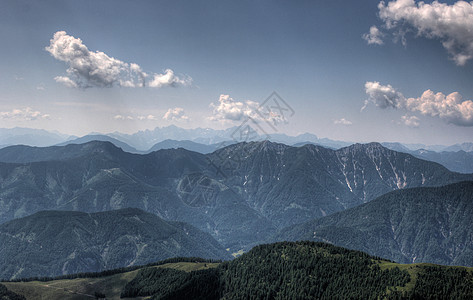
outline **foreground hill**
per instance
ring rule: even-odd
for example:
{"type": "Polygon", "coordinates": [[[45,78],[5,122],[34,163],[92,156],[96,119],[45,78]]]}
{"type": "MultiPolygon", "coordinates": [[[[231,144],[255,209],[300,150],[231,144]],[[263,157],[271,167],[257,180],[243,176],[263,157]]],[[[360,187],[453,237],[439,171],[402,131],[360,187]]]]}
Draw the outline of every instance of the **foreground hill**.
{"type": "Polygon", "coordinates": [[[396,191],[382,196],[364,205],[347,210],[324,218],[314,220],[285,229],[278,235],[277,240],[311,240],[328,242],[340,246],[363,251],[403,263],[426,262],[451,265],[473,266],[473,182],[463,182],[441,187],[417,188],[396,191]]]}
{"type": "Polygon", "coordinates": [[[473,174],[460,174],[449,171],[441,165],[418,159],[410,155],[389,150],[376,143],[362,145],[358,144],[338,150],[334,150],[312,145],[293,147],[266,141],[231,145],[206,155],[180,148],[156,151],[145,155],[127,153],[108,142],[93,141],[85,144],[43,148],[25,148],[18,157],[37,160],[23,163],[0,163],[0,223],[42,210],[66,210],[90,212],[97,212],[130,207],[136,207],[155,214],[167,220],[184,221],[213,235],[221,244],[235,252],[265,240],[278,229],[328,215],[368,202],[381,195],[394,190],[422,186],[437,186],[465,180],[473,180],[473,174]]]}
{"type": "Polygon", "coordinates": [[[231,257],[211,236],[185,223],[165,221],[155,215],[136,209],[123,209],[100,213],[89,213],[62,211],[44,211],[0,225],[0,278],[13,278],[39,276],[54,276],[82,272],[92,272],[134,265],[140,265],[170,257],[185,256],[196,256],[217,259],[227,259],[231,257]]]}
{"type": "Polygon", "coordinates": [[[84,299],[95,295],[105,297],[109,299],[151,297],[155,299],[401,299],[471,299],[473,295],[473,277],[471,268],[442,266],[425,264],[401,265],[362,253],[322,243],[306,242],[286,242],[259,246],[235,260],[218,264],[195,259],[169,260],[135,270],[120,270],[99,274],[81,274],[64,279],[22,282],[2,282],[12,292],[23,295],[30,299],[84,299]]]}

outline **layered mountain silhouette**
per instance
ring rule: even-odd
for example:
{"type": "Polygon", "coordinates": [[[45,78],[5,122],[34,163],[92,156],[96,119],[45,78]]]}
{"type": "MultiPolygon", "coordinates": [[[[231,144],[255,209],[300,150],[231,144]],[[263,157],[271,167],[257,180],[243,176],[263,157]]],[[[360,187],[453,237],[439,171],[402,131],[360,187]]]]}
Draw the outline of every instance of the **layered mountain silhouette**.
{"type": "Polygon", "coordinates": [[[394,190],[425,186],[438,186],[473,179],[473,175],[455,173],[438,164],[416,158],[408,154],[392,151],[376,143],[355,145],[337,150],[333,150],[313,145],[293,147],[266,141],[231,145],[206,155],[182,149],[161,150],[144,155],[127,153],[108,142],[95,141],[84,144],[42,148],[24,148],[20,151],[11,151],[6,156],[0,149],[0,160],[9,162],[0,163],[0,222],[26,216],[41,210],[66,210],[90,212],[98,212],[129,207],[136,207],[155,214],[164,219],[187,222],[211,234],[226,248],[237,250],[250,246],[265,240],[279,229],[331,214],[368,202],[381,195],[394,190]]]}
{"type": "Polygon", "coordinates": [[[143,154],[144,152],[145,151],[140,151],[131,146],[124,142],[115,138],[111,137],[107,135],[97,134],[90,134],[82,137],[57,144],[56,146],[65,146],[71,144],[83,144],[88,142],[97,141],[105,141],[110,142],[116,146],[117,147],[121,148],[124,152],[143,154]]]}
{"type": "Polygon", "coordinates": [[[333,215],[290,227],[285,229],[277,236],[276,240],[311,240],[328,242],[340,246],[363,251],[373,255],[380,256],[403,263],[427,262],[440,264],[453,265],[473,266],[473,182],[462,182],[440,187],[424,187],[395,191],[382,196],[368,203],[333,215]]]}
{"type": "Polygon", "coordinates": [[[210,145],[198,143],[188,140],[183,140],[181,141],[168,139],[157,143],[150,148],[148,152],[152,152],[164,149],[171,149],[184,148],[184,149],[204,154],[210,153],[216,150],[219,146],[219,144],[212,144],[210,145]]]}
{"type": "Polygon", "coordinates": [[[95,272],[103,270],[135,265],[140,265],[171,257],[200,257],[216,259],[227,259],[231,257],[209,234],[205,233],[186,223],[165,221],[157,216],[138,209],[127,208],[119,210],[97,213],[89,213],[65,211],[42,211],[27,217],[14,220],[0,225],[0,278],[6,279],[39,276],[54,276],[82,272],[95,272]]]}

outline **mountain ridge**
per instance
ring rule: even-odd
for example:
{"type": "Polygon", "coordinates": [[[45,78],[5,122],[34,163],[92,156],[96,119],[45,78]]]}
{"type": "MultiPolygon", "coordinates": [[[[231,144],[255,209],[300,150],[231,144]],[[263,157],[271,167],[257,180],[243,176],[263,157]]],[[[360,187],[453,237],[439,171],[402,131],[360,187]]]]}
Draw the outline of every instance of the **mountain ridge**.
{"type": "Polygon", "coordinates": [[[91,142],[80,145],[70,145],[59,148],[45,149],[51,161],[12,163],[0,163],[0,223],[42,210],[55,209],[96,212],[135,206],[167,220],[184,221],[211,234],[223,245],[235,252],[260,242],[278,229],[334,213],[364,203],[393,190],[419,186],[437,186],[465,180],[473,180],[473,174],[460,174],[451,172],[439,164],[418,159],[410,155],[389,150],[378,144],[356,145],[336,150],[310,145],[294,147],[267,141],[230,145],[207,155],[182,149],[161,150],[144,155],[127,153],[108,142],[91,142]]]}
{"type": "Polygon", "coordinates": [[[473,266],[473,232],[470,227],[473,222],[473,181],[467,181],[440,187],[422,187],[393,191],[363,205],[322,218],[285,228],[276,236],[275,240],[296,240],[305,239],[328,242],[336,245],[366,252],[372,255],[381,256],[402,263],[426,262],[439,264],[473,266]]]}
{"type": "Polygon", "coordinates": [[[54,276],[80,272],[93,272],[145,263],[172,257],[187,256],[203,257],[217,259],[227,259],[231,257],[209,234],[205,233],[186,223],[163,220],[157,216],[135,208],[127,208],[118,210],[94,213],[89,213],[74,211],[41,211],[27,217],[13,220],[0,225],[0,263],[3,267],[0,273],[0,278],[11,278],[41,276],[54,276]]]}

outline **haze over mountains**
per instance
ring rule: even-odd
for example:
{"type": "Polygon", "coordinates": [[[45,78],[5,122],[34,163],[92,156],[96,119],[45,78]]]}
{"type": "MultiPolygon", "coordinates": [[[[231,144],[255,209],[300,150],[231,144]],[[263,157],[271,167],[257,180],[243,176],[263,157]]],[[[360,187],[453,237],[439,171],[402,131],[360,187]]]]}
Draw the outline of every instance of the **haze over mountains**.
{"type": "MultiPolygon", "coordinates": [[[[235,143],[246,141],[235,137],[235,132],[239,130],[236,126],[223,130],[217,130],[206,128],[186,129],[175,126],[169,126],[150,130],[140,131],[134,134],[125,134],[119,133],[103,134],[93,133],[79,138],[42,130],[22,128],[0,129],[0,149],[13,145],[42,146],[63,146],[69,144],[80,144],[96,140],[103,141],[109,141],[126,152],[144,154],[163,149],[173,149],[182,148],[204,154],[211,153],[216,150],[235,143]]],[[[435,145],[431,146],[420,144],[406,144],[387,142],[382,142],[383,146],[392,150],[411,154],[419,158],[440,163],[452,171],[463,173],[473,173],[473,143],[465,143],[448,146],[435,145]]],[[[269,138],[272,142],[278,142],[299,147],[308,144],[319,145],[333,149],[337,149],[351,145],[351,142],[336,141],[325,138],[319,138],[312,134],[306,133],[294,137],[283,134],[271,134],[263,137],[253,132],[250,139],[256,141],[269,138]]]]}
{"type": "Polygon", "coordinates": [[[143,155],[126,153],[109,142],[96,141],[84,144],[41,148],[20,147],[22,151],[7,151],[2,160],[13,161],[0,163],[0,221],[4,222],[43,210],[66,210],[90,212],[97,212],[130,207],[136,207],[156,214],[166,220],[183,221],[209,233],[226,248],[237,251],[263,241],[278,229],[328,215],[368,202],[381,195],[394,190],[424,186],[438,186],[466,180],[473,180],[473,175],[455,173],[438,164],[418,159],[408,154],[393,151],[374,143],[364,145],[357,144],[338,150],[334,150],[312,145],[293,147],[266,141],[231,145],[206,155],[182,149],[162,150],[143,155]]]}
{"type": "MultiPolygon", "coordinates": [[[[300,146],[306,144],[315,144],[331,148],[336,149],[348,146],[354,143],[350,141],[342,141],[332,140],[328,138],[320,138],[313,134],[309,133],[300,134],[296,136],[291,136],[281,133],[272,133],[262,136],[256,132],[251,132],[251,139],[247,140],[236,139],[235,134],[240,128],[237,126],[221,130],[206,128],[185,129],[174,125],[164,127],[157,127],[152,130],[139,131],[132,134],[127,134],[116,132],[106,134],[100,133],[93,133],[80,137],[40,129],[20,128],[0,128],[0,147],[15,145],[42,146],[65,145],[69,143],[74,143],[78,144],[94,140],[110,141],[125,151],[129,152],[138,151],[138,153],[147,152],[156,144],[166,140],[179,141],[191,141],[199,144],[208,145],[219,145],[221,147],[231,141],[233,143],[246,141],[269,140],[290,145],[300,146]],[[122,146],[131,148],[126,150],[122,146]]],[[[469,152],[473,152],[473,143],[467,142],[448,146],[448,145],[402,144],[403,143],[382,142],[382,145],[393,150],[402,152],[413,151],[421,149],[437,152],[445,151],[450,152],[464,151],[469,152]]]]}
{"type": "MultiPolygon", "coordinates": [[[[228,259],[259,244],[269,241],[306,239],[327,242],[405,263],[420,262],[473,266],[472,213],[473,181],[471,152],[437,152],[426,150],[410,150],[400,143],[382,143],[355,144],[344,147],[325,147],[313,142],[297,142],[298,137],[290,138],[294,146],[270,141],[240,142],[222,139],[223,143],[205,144],[189,140],[162,140],[143,152],[130,145],[118,138],[105,135],[90,135],[47,147],[17,145],[0,148],[0,265],[4,266],[0,276],[7,278],[68,274],[142,264],[174,256],[196,256],[228,259]],[[453,172],[445,166],[462,172],[453,172]]],[[[160,130],[127,136],[131,139],[141,136],[144,141],[160,130]]],[[[194,139],[207,133],[193,131],[194,139]]],[[[334,146],[335,142],[324,140],[334,146]]]]}

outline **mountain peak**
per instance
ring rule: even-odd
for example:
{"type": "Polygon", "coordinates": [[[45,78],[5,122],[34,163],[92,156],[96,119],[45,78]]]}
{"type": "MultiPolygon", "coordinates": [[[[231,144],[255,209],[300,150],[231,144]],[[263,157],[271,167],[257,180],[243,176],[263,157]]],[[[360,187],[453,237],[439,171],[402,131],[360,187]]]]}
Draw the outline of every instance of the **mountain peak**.
{"type": "Polygon", "coordinates": [[[368,150],[388,150],[387,148],[383,147],[380,143],[376,142],[372,142],[368,143],[364,143],[366,144],[361,143],[357,143],[340,149],[342,151],[348,151],[353,152],[353,151],[357,152],[358,151],[362,151],[364,152],[368,150]]]}

